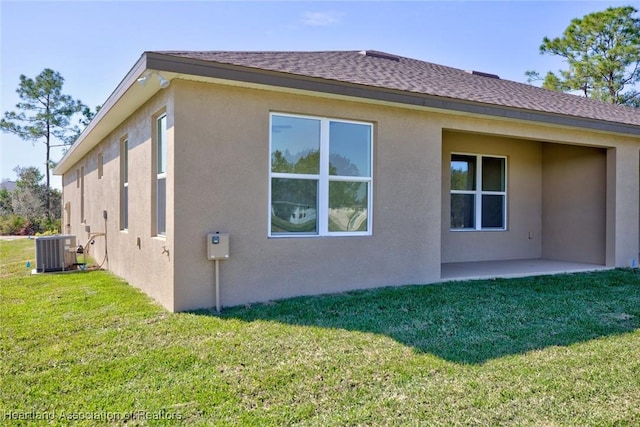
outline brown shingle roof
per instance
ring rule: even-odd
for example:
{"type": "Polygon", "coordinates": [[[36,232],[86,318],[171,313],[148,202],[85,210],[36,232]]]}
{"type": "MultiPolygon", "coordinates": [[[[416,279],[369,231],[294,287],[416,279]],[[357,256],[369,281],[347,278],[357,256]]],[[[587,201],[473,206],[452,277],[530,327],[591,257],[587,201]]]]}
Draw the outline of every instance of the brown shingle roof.
{"type": "Polygon", "coordinates": [[[219,63],[355,84],[384,89],[388,89],[503,107],[630,125],[640,127],[640,109],[613,105],[573,95],[551,91],[521,83],[477,75],[458,69],[409,58],[387,54],[379,55],[366,55],[357,51],[284,52],[165,51],[154,53],[219,63]]]}

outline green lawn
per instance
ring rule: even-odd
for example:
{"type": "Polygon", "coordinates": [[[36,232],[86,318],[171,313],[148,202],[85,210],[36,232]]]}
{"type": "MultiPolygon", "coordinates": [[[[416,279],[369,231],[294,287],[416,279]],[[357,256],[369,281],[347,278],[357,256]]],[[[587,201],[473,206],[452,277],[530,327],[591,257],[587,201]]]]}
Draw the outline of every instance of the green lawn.
{"type": "Polygon", "coordinates": [[[0,314],[0,413],[2,425],[67,425],[72,418],[86,418],[75,425],[122,425],[127,417],[127,425],[175,425],[177,417],[182,425],[545,425],[640,425],[640,272],[631,270],[520,279],[452,283],[428,286],[411,286],[287,300],[226,309],[221,317],[205,312],[171,314],[122,281],[105,272],[29,276],[24,263],[33,262],[33,241],[0,242],[1,269],[0,314]]]}

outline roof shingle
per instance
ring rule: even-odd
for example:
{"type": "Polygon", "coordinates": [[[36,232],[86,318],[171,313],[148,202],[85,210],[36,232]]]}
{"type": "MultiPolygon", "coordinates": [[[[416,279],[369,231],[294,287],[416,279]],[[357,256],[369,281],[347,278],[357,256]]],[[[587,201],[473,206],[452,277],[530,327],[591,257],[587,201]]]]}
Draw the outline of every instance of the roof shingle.
{"type": "Polygon", "coordinates": [[[366,55],[358,51],[280,52],[178,51],[163,51],[154,53],[172,56],[258,69],[380,88],[466,101],[490,105],[631,125],[640,127],[640,109],[610,104],[574,95],[552,91],[521,83],[474,74],[459,69],[390,54],[366,55]]]}

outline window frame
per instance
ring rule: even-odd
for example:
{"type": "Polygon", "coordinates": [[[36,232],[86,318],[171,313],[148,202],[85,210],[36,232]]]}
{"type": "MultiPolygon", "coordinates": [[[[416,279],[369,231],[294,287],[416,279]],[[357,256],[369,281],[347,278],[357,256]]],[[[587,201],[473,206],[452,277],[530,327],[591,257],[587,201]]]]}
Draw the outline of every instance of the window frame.
{"type": "Polygon", "coordinates": [[[84,225],[88,221],[86,220],[85,203],[85,167],[81,165],[80,170],[80,213],[81,221],[84,225]]]}
{"type": "Polygon", "coordinates": [[[375,130],[374,123],[370,122],[300,114],[285,113],[273,111],[269,115],[269,152],[267,165],[268,169],[267,230],[268,238],[308,238],[350,236],[371,236],[373,232],[373,222],[374,152],[375,130]],[[272,160],[273,136],[272,129],[274,116],[316,120],[320,122],[320,161],[318,174],[309,174],[272,172],[272,160]],[[317,182],[317,232],[292,232],[272,233],[272,184],[274,178],[312,180],[317,182]],[[331,175],[329,169],[330,159],[330,126],[331,122],[362,125],[370,127],[369,156],[369,176],[355,176],[331,175]],[[329,187],[331,182],[361,182],[367,184],[367,231],[329,231],[329,187]]]}
{"type": "Polygon", "coordinates": [[[167,235],[167,165],[168,143],[167,133],[168,129],[168,115],[166,109],[162,109],[153,116],[153,153],[152,157],[153,183],[153,201],[152,236],[165,239],[167,235]],[[164,180],[164,197],[160,198],[159,184],[161,180],[164,180]],[[160,222],[161,217],[160,213],[162,207],[164,210],[164,229],[161,231],[160,222]],[[164,118],[164,132],[161,132],[161,122],[164,118]],[[164,165],[164,170],[160,171],[160,164],[164,165]],[[160,206],[160,200],[164,200],[164,206],[160,206]],[[160,138],[162,133],[163,139],[160,138]]]}
{"type": "Polygon", "coordinates": [[[102,152],[99,152],[97,155],[97,164],[98,178],[100,181],[103,177],[103,170],[104,156],[102,152]]]}
{"type": "Polygon", "coordinates": [[[120,139],[120,164],[121,168],[120,173],[120,231],[128,231],[129,227],[129,199],[130,201],[129,192],[129,141],[128,136],[125,136],[120,139]]]}
{"type": "Polygon", "coordinates": [[[449,153],[449,208],[449,231],[456,232],[501,232],[508,231],[508,156],[504,155],[474,153],[453,151],[449,153]],[[476,190],[455,190],[451,188],[451,167],[452,157],[456,155],[474,157],[476,158],[475,176],[476,190]],[[460,194],[473,195],[475,199],[474,214],[475,224],[475,228],[451,228],[451,195],[460,194]],[[482,190],[482,170],[483,166],[482,162],[483,158],[495,158],[504,160],[504,191],[496,191],[482,190]],[[503,213],[504,223],[503,227],[482,227],[482,195],[498,195],[504,197],[503,213]]]}

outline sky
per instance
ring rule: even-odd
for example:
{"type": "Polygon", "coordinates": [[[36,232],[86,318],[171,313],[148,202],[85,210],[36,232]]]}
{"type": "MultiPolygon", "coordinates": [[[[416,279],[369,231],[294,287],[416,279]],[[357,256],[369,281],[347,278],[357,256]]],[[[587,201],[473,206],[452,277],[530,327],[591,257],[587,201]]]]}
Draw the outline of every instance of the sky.
{"type": "MultiPolygon", "coordinates": [[[[476,70],[499,75],[503,79],[526,82],[525,70],[536,70],[542,74],[564,68],[560,58],[538,54],[543,37],[560,37],[572,19],[613,6],[631,5],[640,10],[640,1],[373,1],[312,1],[232,1],[58,1],[0,0],[0,113],[15,111],[19,98],[15,92],[21,74],[33,78],[47,67],[57,71],[66,79],[62,91],[92,107],[103,104],[144,51],[171,50],[274,51],[377,50],[467,70],[476,70]]],[[[12,134],[0,133],[0,179],[17,179],[13,170],[16,166],[37,166],[44,172],[45,144],[22,141],[12,134]]],[[[59,160],[62,154],[59,148],[52,151],[52,160],[59,160]]],[[[61,189],[60,177],[53,177],[52,184],[61,189]]]]}

